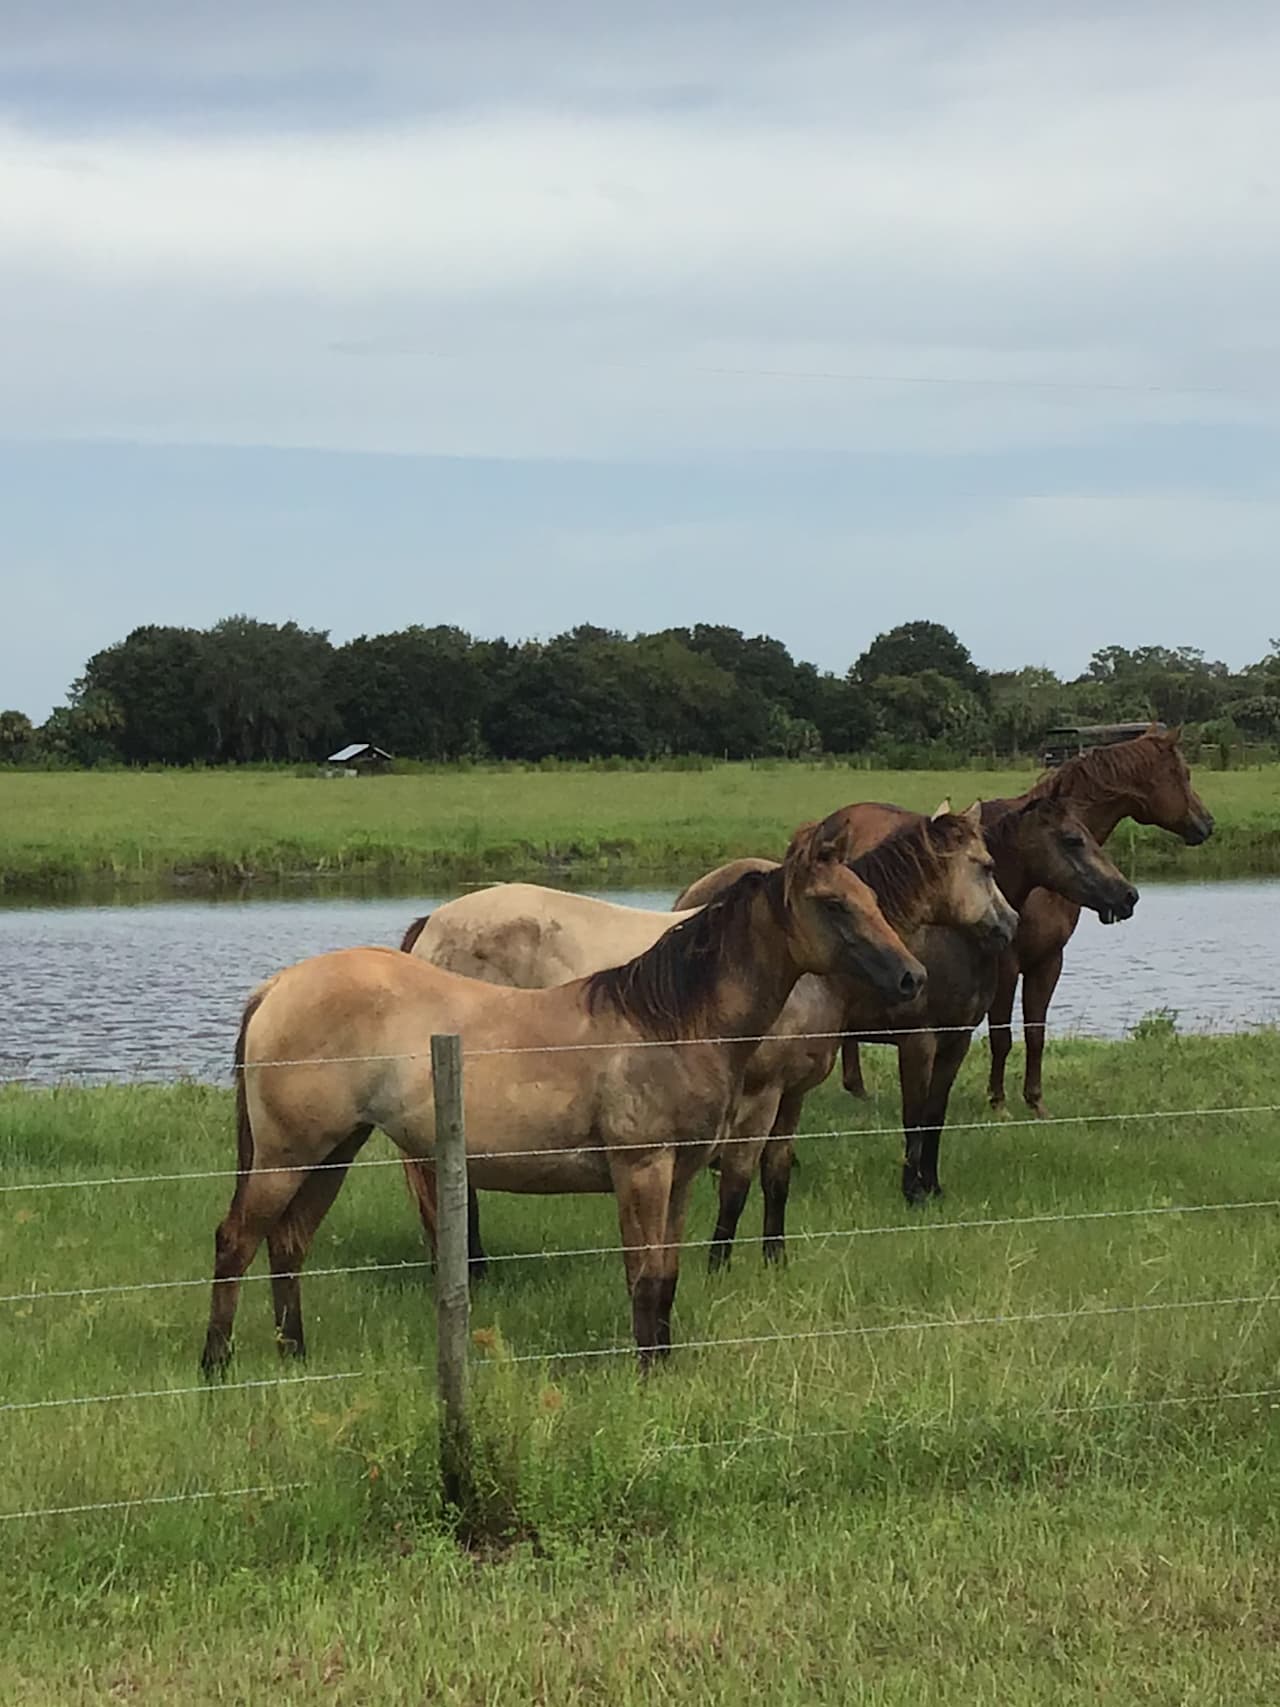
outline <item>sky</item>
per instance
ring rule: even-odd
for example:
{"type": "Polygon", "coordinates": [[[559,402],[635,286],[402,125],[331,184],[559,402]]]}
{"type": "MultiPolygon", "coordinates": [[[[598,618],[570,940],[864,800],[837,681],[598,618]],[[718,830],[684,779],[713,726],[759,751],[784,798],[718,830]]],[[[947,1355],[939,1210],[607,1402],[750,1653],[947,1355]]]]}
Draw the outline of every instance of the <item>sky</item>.
{"type": "Polygon", "coordinates": [[[841,672],[879,630],[922,616],[950,624],[987,668],[1042,664],[1075,675],[1102,644],[1194,644],[1238,667],[1280,633],[1275,570],[1280,498],[1280,11],[1270,4],[1042,7],[703,0],[647,4],[289,0],[0,0],[0,702],[42,719],[93,652],[146,621],[204,625],[237,611],[350,635],[438,621],[511,637],[548,635],[582,621],[630,630],[709,620],[779,636],[800,656],[841,672]]]}

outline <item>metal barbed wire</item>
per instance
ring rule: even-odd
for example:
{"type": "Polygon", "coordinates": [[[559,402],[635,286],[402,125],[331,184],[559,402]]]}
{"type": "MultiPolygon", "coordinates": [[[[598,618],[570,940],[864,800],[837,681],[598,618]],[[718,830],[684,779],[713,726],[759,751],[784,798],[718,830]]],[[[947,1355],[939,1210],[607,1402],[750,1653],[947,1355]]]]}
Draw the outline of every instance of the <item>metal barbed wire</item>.
{"type": "MultiPolygon", "coordinates": [[[[619,1149],[635,1152],[693,1147],[721,1149],[734,1144],[763,1144],[776,1137],[807,1141],[813,1139],[892,1136],[903,1131],[899,1123],[849,1128],[805,1130],[790,1134],[726,1135],[717,1139],[672,1137],[617,1146],[581,1145],[504,1151],[468,1150],[468,1164],[564,1155],[583,1156],[606,1153],[619,1149]]],[[[1161,1110],[1115,1111],[1101,1113],[1012,1119],[995,1117],[983,1121],[948,1123],[941,1128],[919,1127],[908,1130],[952,1133],[981,1131],[993,1134],[1021,1128],[1047,1129],[1061,1126],[1225,1117],[1280,1112],[1280,1104],[1264,1103],[1161,1110]]],[[[1,1183],[0,1194],[239,1178],[242,1169],[230,1168],[119,1176],[87,1176],[76,1179],[1,1183]]],[[[410,1157],[402,1153],[390,1157],[356,1158],[349,1162],[282,1165],[242,1170],[255,1176],[289,1173],[304,1175],[335,1169],[354,1170],[401,1165],[408,1159],[431,1165],[431,1157],[410,1157]]]]}
{"type": "MultiPolygon", "coordinates": [[[[1044,1407],[1028,1412],[1029,1421],[1043,1416],[1055,1418],[1181,1407],[1191,1407],[1243,1401],[1280,1400],[1280,1386],[1191,1395],[1170,1396],[1153,1399],[1106,1401],[1094,1404],[1044,1407]]],[[[797,1440],[812,1440],[851,1437],[860,1431],[854,1427],[846,1425],[832,1429],[763,1431],[729,1440],[716,1439],[686,1441],[653,1448],[650,1456],[657,1457],[706,1450],[734,1450],[751,1445],[791,1443],[797,1440]]]]}
{"type": "Polygon", "coordinates": [[[630,1356],[640,1353],[732,1349],[789,1342],[812,1342],[848,1338],[878,1337],[891,1334],[993,1326],[1001,1327],[1143,1315],[1170,1311],[1269,1305],[1280,1302],[1280,1292],[1201,1299],[1156,1301],[1120,1305],[1090,1306],[1015,1314],[998,1313],[960,1318],[938,1318],[879,1324],[868,1324],[703,1340],[674,1341],[668,1346],[617,1345],[597,1348],[574,1348],[513,1355],[496,1360],[472,1359],[474,1367],[495,1367],[497,1363],[514,1364],[630,1356]]]}
{"type": "Polygon", "coordinates": [[[6,1511],[0,1511],[0,1522],[87,1514],[249,1496],[260,1496],[299,1491],[311,1485],[307,1482],[296,1481],[280,1484],[265,1484],[229,1489],[202,1490],[60,1506],[6,1511]]]}
{"type": "MultiPolygon", "coordinates": [[[[1024,1227],[1272,1209],[1280,1209],[1280,1198],[1189,1204],[1155,1205],[1123,1209],[1045,1212],[1025,1216],[970,1218],[951,1221],[889,1223],[863,1227],[787,1231],[787,1240],[808,1243],[878,1237],[984,1230],[1011,1230],[1024,1227]]],[[[287,1271],[257,1271],[235,1276],[132,1282],[0,1294],[0,1305],[255,1283],[284,1279],[319,1279],[375,1273],[408,1272],[436,1266],[433,1258],[361,1263],[287,1271]]],[[[618,1256],[675,1249],[691,1251],[723,1245],[749,1246],[768,1242],[768,1235],[741,1235],[727,1241],[712,1237],[631,1245],[604,1245],[485,1254],[489,1264],[618,1256]]],[[[28,1407],[0,1403],[0,1412],[28,1407]]]]}
{"type": "MultiPolygon", "coordinates": [[[[0,1522],[7,1522],[93,1514],[242,1497],[261,1497],[304,1491],[314,1485],[311,1481],[299,1481],[136,1497],[123,1499],[0,1511],[0,1522]]],[[[1179,1407],[1186,1408],[1252,1401],[1280,1401],[1280,1388],[1270,1387],[1142,1400],[1106,1401],[1090,1405],[1048,1407],[1031,1413],[1031,1417],[1063,1418],[1113,1412],[1140,1412],[1179,1407]]],[[[677,1442],[651,1448],[646,1456],[651,1461],[678,1454],[706,1450],[733,1451],[760,1444],[793,1445],[795,1441],[846,1438],[859,1432],[848,1425],[827,1430],[792,1430],[762,1431],[729,1440],[717,1439],[677,1442]]]]}
{"type": "MultiPolygon", "coordinates": [[[[985,1019],[970,1025],[867,1027],[809,1032],[783,1032],[662,1039],[623,1039],[570,1043],[464,1048],[464,1060],[497,1057],[721,1046],[853,1041],[875,1043],[925,1035],[944,1036],[965,1033],[980,1041],[990,1037],[991,1029],[985,1019]]],[[[429,1049],[409,1052],[281,1058],[230,1065],[230,1075],[279,1068],[386,1064],[399,1061],[430,1061],[429,1049]]],[[[50,1067],[66,1077],[43,1085],[28,1073],[0,1075],[0,1086],[48,1089],[83,1078],[124,1076],[143,1070],[136,1064],[75,1067],[50,1063],[50,1067]]],[[[1259,1020],[1227,1030],[1180,1031],[1181,1038],[1259,1035],[1277,1029],[1280,1016],[1275,1020],[1259,1020]]],[[[1049,1022],[1012,1021],[994,1028],[1014,1039],[1025,1038],[1028,1032],[1049,1030],[1049,1022]]],[[[1117,1042],[1120,1037],[1072,1029],[1058,1034],[1060,1041],[1117,1042]]],[[[1141,1017],[1121,1029],[1128,1036],[1141,1021],[1141,1017]]],[[[177,1081],[130,1081],[149,1083],[191,1082],[193,1074],[177,1081]]]]}

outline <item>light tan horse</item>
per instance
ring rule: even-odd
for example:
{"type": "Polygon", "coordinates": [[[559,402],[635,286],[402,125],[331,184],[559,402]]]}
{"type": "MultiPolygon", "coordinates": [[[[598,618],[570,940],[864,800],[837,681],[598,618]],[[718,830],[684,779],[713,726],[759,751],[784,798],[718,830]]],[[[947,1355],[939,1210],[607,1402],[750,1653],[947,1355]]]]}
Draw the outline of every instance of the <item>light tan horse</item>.
{"type": "MultiPolygon", "coordinates": [[[[482,889],[452,902],[408,927],[401,948],[451,970],[480,970],[494,982],[541,988],[560,982],[566,966],[583,975],[615,963],[623,944],[654,943],[690,912],[649,912],[522,883],[482,889]]],[[[901,935],[933,923],[975,932],[995,947],[1008,940],[1015,918],[996,889],[974,808],[968,819],[958,816],[890,838],[853,871],[880,896],[882,911],[901,935]]],[[[771,1031],[787,1038],[785,1072],[778,1058],[780,1045],[763,1044],[751,1058],[722,1151],[722,1206],[726,1201],[724,1179],[750,1181],[788,1079],[806,1075],[812,1062],[825,1061],[819,1077],[827,1076],[834,1040],[800,1041],[804,1034],[836,1029],[849,1005],[886,1000],[857,978],[818,979],[810,975],[800,980],[771,1031]]],[[[404,1167],[429,1242],[435,1244],[434,1171],[407,1159],[404,1167]]],[[[719,895],[745,874],[777,870],[776,860],[735,861],[704,881],[719,895]]],[[[476,1193],[469,1194],[469,1250],[473,1277],[485,1269],[476,1193]]],[[[727,1243],[712,1246],[712,1267],[728,1248],[727,1243]]]]}
{"type": "Polygon", "coordinates": [[[280,972],[256,991],[245,1009],[236,1050],[239,1173],[230,1208],[217,1233],[213,1294],[202,1366],[214,1374],[228,1362],[240,1281],[264,1237],[269,1247],[277,1337],[281,1350],[301,1355],[304,1343],[298,1270],[349,1166],[376,1126],[410,1156],[429,1160],[435,1144],[428,1038],[435,1032],[458,1032],[464,1040],[468,1156],[476,1186],[519,1193],[614,1193],[636,1339],[642,1362],[668,1350],[679,1250],[692,1180],[723,1135],[755,1039],[773,1023],[804,972],[858,971],[882,990],[919,990],[924,972],[883,918],[871,892],[844,864],[848,846],[809,827],[796,837],[779,871],[744,878],[717,903],[666,933],[650,951],[617,968],[549,990],[519,991],[457,976],[397,950],[356,948],[316,956],[280,972]]]}
{"type": "Polygon", "coordinates": [[[431,913],[410,923],[400,948],[447,970],[494,983],[524,988],[549,988],[623,963],[648,950],[667,929],[696,915],[697,905],[680,912],[655,912],[527,883],[517,882],[488,886],[442,904],[431,913]]]}

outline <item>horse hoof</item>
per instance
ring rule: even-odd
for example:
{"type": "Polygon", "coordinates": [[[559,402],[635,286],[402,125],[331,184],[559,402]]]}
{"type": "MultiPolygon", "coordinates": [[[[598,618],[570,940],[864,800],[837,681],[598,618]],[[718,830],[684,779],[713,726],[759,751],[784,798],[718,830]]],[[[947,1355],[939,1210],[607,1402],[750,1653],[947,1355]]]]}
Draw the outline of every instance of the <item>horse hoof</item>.
{"type": "Polygon", "coordinates": [[[844,1090],[852,1097],[859,1100],[870,1100],[870,1095],[864,1084],[860,1081],[855,1083],[845,1083],[844,1090]]]}
{"type": "Polygon", "coordinates": [[[1006,1100],[1003,1093],[989,1094],[988,1101],[992,1112],[998,1116],[1006,1116],[1008,1112],[1006,1100]]]}
{"type": "Polygon", "coordinates": [[[1028,1101],[1028,1107],[1033,1117],[1038,1120],[1045,1120],[1050,1118],[1046,1105],[1042,1100],[1028,1101]]]}

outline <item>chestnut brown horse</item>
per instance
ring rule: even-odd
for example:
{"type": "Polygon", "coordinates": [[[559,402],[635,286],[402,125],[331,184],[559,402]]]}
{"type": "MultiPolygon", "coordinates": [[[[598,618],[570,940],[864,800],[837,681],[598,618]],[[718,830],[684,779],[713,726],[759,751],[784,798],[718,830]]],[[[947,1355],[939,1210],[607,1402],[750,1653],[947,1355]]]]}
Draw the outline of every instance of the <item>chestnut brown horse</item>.
{"type": "Polygon", "coordinates": [[[779,871],[747,876],[718,902],[666,933],[648,952],[617,968],[547,990],[515,990],[451,974],[395,949],[358,948],[317,955],[277,974],[254,993],[245,1010],[236,1047],[238,1176],[229,1211],[217,1232],[213,1295],[202,1366],[211,1375],[227,1364],[241,1279],[264,1237],[269,1248],[277,1339],[282,1351],[301,1355],[304,1345],[299,1270],[350,1165],[376,1126],[412,1157],[430,1161],[436,1136],[427,1039],[435,1032],[457,1032],[464,1038],[468,1159],[477,1186],[520,1193],[612,1192],[616,1198],[634,1332],[642,1363],[669,1350],[679,1250],[692,1180],[720,1141],[756,1038],[774,1023],[798,979],[806,972],[858,971],[885,992],[918,989],[924,971],[884,920],[873,894],[847,867],[848,840],[810,827],[797,835],[779,871]]]}
{"type": "MultiPolygon", "coordinates": [[[[910,1203],[941,1193],[937,1175],[938,1146],[952,1086],[976,1025],[986,1013],[1000,954],[971,933],[929,926],[905,933],[930,971],[925,994],[911,1012],[871,999],[841,979],[803,979],[787,1008],[812,1033],[848,1032],[898,1047],[905,1147],[903,1190],[910,1203]]],[[[1012,904],[1021,904],[1036,886],[1047,886],[1110,920],[1131,915],[1138,894],[1067,807],[1058,802],[1036,800],[997,819],[984,831],[1000,889],[1012,904]]],[[[760,1160],[766,1261],[781,1256],[794,1141],[807,1094],[826,1079],[834,1063],[837,1042],[800,1039],[763,1045],[748,1065],[747,1084],[771,1069],[779,1077],[780,1091],[773,1133],[760,1160]]],[[[825,822],[850,828],[856,847],[866,841],[888,848],[907,827],[926,820],[891,806],[847,807],[825,822]]],[[[744,1160],[726,1151],[721,1163],[721,1209],[716,1238],[722,1250],[733,1237],[752,1179],[744,1160]]],[[[856,863],[875,886],[865,853],[856,863]]]]}
{"type": "MultiPolygon", "coordinates": [[[[1202,844],[1213,832],[1214,820],[1195,791],[1179,744],[1180,730],[1161,731],[1154,727],[1135,739],[1088,751],[1046,774],[1024,795],[983,803],[983,821],[989,823],[1010,809],[1041,798],[1069,803],[1096,841],[1103,845],[1125,817],[1175,834],[1191,847],[1202,844]]],[[[1080,906],[1043,887],[1033,892],[1021,906],[1019,932],[1013,948],[1001,958],[989,1019],[991,1054],[989,1097],[993,1108],[1004,1108],[1006,1063],[1012,1047],[1011,1017],[1020,975],[1026,1058],[1023,1092],[1028,1107],[1041,1119],[1047,1114],[1043,1093],[1043,1065],[1048,1011],[1062,971],[1063,953],[1079,921],[1080,906]]],[[[844,1086],[855,1096],[865,1095],[857,1043],[851,1040],[843,1050],[844,1086]]]]}
{"type": "MultiPolygon", "coordinates": [[[[691,914],[688,910],[663,913],[631,908],[525,884],[490,886],[446,904],[426,919],[415,920],[405,933],[401,948],[447,970],[472,972],[500,984],[541,989],[618,963],[620,945],[648,946],[691,914]]],[[[877,894],[882,912],[901,936],[931,922],[978,933],[993,951],[1011,941],[1017,917],[999,892],[976,805],[970,816],[934,814],[934,821],[911,825],[871,850],[852,870],[877,894]]],[[[723,1150],[749,1183],[777,1115],[780,1076],[768,1064],[778,1046],[770,1040],[752,1056],[723,1150]]],[[[807,977],[801,978],[770,1033],[786,1039],[790,1056],[808,1047],[797,1039],[822,1028],[811,1020],[818,991],[839,988],[844,1003],[875,995],[860,979],[807,977]]],[[[405,1172],[430,1244],[435,1238],[434,1170],[406,1158],[405,1172]]],[[[776,870],[776,860],[739,860],[704,879],[708,894],[720,895],[746,873],[776,870]]],[[[477,1193],[469,1192],[469,1251],[472,1277],[484,1271],[477,1193]]],[[[835,1043],[823,1041],[813,1047],[831,1051],[835,1043]]],[[[713,1267],[723,1246],[712,1246],[713,1267]]]]}

